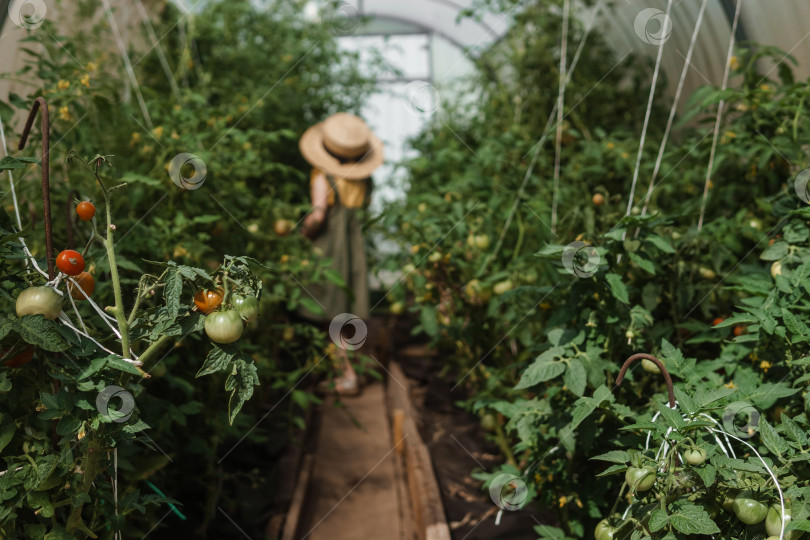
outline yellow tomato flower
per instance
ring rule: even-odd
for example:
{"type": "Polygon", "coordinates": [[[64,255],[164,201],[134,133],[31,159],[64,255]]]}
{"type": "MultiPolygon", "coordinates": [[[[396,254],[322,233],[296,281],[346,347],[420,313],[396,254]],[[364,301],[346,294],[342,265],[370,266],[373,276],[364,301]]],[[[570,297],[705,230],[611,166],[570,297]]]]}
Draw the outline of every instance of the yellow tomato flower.
{"type": "Polygon", "coordinates": [[[156,126],[152,131],[152,133],[156,139],[160,139],[162,135],[164,130],[162,126],[156,126]]]}
{"type": "Polygon", "coordinates": [[[767,373],[768,369],[772,367],[772,363],[768,362],[770,361],[763,360],[760,364],[760,368],[765,372],[767,373]]]}
{"type": "Polygon", "coordinates": [[[171,138],[177,140],[175,139],[179,139],[179,134],[175,131],[173,131],[171,135],[171,138]]]}
{"type": "Polygon", "coordinates": [[[739,69],[740,66],[738,58],[736,56],[732,56],[729,63],[731,70],[735,71],[739,69]]]}
{"type": "Polygon", "coordinates": [[[285,254],[283,254],[280,259],[280,262],[283,264],[288,262],[289,260],[289,256],[285,254]]]}
{"type": "Polygon", "coordinates": [[[730,382],[723,385],[727,388],[728,388],[732,389],[737,388],[733,381],[730,381],[730,382]]]}
{"type": "Polygon", "coordinates": [[[141,148],[141,153],[146,154],[150,153],[152,150],[152,149],[151,145],[143,145],[141,148]]]}
{"type": "Polygon", "coordinates": [[[60,90],[65,90],[69,88],[70,86],[70,81],[64,80],[59,80],[57,84],[57,88],[60,90]]]}
{"type": "Polygon", "coordinates": [[[614,149],[615,148],[615,144],[612,142],[607,142],[606,144],[606,148],[610,150],[614,149]]]}
{"type": "Polygon", "coordinates": [[[59,108],[59,119],[62,120],[68,121],[72,119],[72,117],[70,113],[69,107],[65,106],[59,108]]]}
{"type": "Polygon", "coordinates": [[[767,84],[761,84],[759,88],[763,91],[767,92],[771,90],[771,87],[767,84]]]}
{"type": "Polygon", "coordinates": [[[567,497],[563,495],[559,499],[559,508],[563,508],[567,502],[567,497]]]}
{"type": "Polygon", "coordinates": [[[80,82],[80,83],[86,87],[90,87],[90,78],[89,74],[86,74],[81,77],[80,82]]]}
{"type": "Polygon", "coordinates": [[[91,72],[95,72],[98,68],[97,64],[93,62],[88,62],[86,66],[86,69],[91,72]]]}
{"type": "Polygon", "coordinates": [[[621,155],[622,158],[624,159],[628,159],[629,157],[629,153],[627,152],[623,152],[621,155]]]}
{"type": "Polygon", "coordinates": [[[140,133],[136,132],[132,132],[131,139],[129,145],[131,146],[135,146],[140,140],[140,133]]]}
{"type": "Polygon", "coordinates": [[[242,147],[244,151],[250,150],[252,147],[251,143],[249,142],[245,142],[242,147]]]}

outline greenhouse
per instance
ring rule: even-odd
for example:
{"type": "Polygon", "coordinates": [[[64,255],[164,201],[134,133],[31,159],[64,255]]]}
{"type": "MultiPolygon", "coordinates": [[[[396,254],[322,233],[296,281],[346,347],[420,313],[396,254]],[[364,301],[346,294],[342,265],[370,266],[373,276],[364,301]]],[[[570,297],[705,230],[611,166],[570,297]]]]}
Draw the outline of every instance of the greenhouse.
{"type": "Polygon", "coordinates": [[[502,540],[797,540],[810,531],[810,41],[810,2],[795,0],[0,0],[0,539],[502,540]]]}

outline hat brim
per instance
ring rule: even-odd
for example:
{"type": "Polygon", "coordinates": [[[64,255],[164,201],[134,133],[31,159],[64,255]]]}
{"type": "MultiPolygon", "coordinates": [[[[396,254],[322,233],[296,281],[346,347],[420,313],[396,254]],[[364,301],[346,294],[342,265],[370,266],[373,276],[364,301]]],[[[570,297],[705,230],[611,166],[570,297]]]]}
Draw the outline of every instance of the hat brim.
{"type": "Polygon", "coordinates": [[[304,158],[313,166],[330,175],[349,180],[363,180],[369,177],[384,161],[384,146],[381,140],[371,132],[370,139],[371,150],[361,162],[347,163],[343,164],[326,150],[323,141],[323,122],[309,128],[302,136],[299,142],[299,148],[304,158]]]}

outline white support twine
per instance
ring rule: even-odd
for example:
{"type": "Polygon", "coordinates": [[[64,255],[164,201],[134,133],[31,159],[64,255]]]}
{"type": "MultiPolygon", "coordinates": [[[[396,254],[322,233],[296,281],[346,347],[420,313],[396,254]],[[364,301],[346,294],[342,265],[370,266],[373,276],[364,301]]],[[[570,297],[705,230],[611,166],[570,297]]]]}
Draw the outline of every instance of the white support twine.
{"type": "Polygon", "coordinates": [[[137,0],[136,7],[143,21],[148,35],[157,54],[162,67],[175,97],[179,101],[181,97],[180,91],[173,73],[169,65],[167,58],[158,38],[148,14],[141,0],[137,0]]]}
{"type": "MultiPolygon", "coordinates": [[[[670,113],[652,175],[650,181],[641,214],[643,216],[646,214],[654,188],[654,184],[660,169],[669,135],[675,119],[677,108],[691,62],[692,57],[708,0],[702,0],[689,46],[674,98],[670,113]]],[[[636,237],[637,237],[641,229],[636,229],[636,237]]]]}
{"type": "MultiPolygon", "coordinates": [[[[550,133],[550,129],[552,125],[552,120],[555,116],[560,101],[556,101],[550,113],[545,127],[539,140],[533,147],[534,153],[525,174],[514,200],[512,206],[502,229],[494,250],[489,254],[484,267],[486,267],[500,250],[510,225],[527,185],[540,154],[542,147],[550,133]]],[[[592,18],[586,27],[584,33],[566,76],[565,81],[565,87],[570,82],[571,78],[587,39],[592,30],[599,15],[605,4],[605,0],[599,0],[592,18]]]]}
{"type": "Polygon", "coordinates": [[[563,13],[561,49],[560,58],[558,98],[557,101],[557,119],[555,149],[555,155],[552,198],[551,221],[550,227],[552,234],[556,234],[558,196],[560,175],[562,128],[564,104],[564,96],[566,85],[567,49],[570,8],[570,0],[564,0],[563,13]]]}
{"type": "MultiPolygon", "coordinates": [[[[698,232],[702,230],[705,214],[709,185],[713,171],[713,167],[722,117],[725,105],[725,99],[722,99],[719,104],[716,119],[711,150],[708,164],[701,205],[699,220],[697,228],[698,232]]],[[[742,4],[741,0],[737,0],[733,22],[731,27],[730,38],[721,90],[721,92],[726,90],[730,71],[730,66],[735,44],[737,27],[742,4]]]]}
{"type": "Polygon", "coordinates": [[[142,114],[147,125],[151,129],[154,127],[150,116],[132,65],[119,29],[108,0],[102,0],[107,18],[112,31],[129,79],[135,91],[136,95],[142,114]]]}
{"type": "MultiPolygon", "coordinates": [[[[630,193],[629,196],[625,216],[629,216],[633,207],[635,190],[636,188],[643,151],[653,103],[658,76],[660,69],[664,46],[666,39],[661,39],[659,44],[657,56],[651,84],[645,116],[634,170],[630,193]]],[[[666,24],[670,19],[671,8],[673,0],[668,0],[664,22],[661,24],[666,24]]],[[[622,238],[626,238],[626,230],[622,238]]]]}

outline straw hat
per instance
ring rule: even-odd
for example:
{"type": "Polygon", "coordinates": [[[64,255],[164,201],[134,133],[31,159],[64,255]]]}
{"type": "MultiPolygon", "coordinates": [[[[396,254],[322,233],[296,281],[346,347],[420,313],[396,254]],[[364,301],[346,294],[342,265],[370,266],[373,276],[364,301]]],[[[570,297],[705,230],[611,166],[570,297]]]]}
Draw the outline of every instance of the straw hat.
{"type": "Polygon", "coordinates": [[[361,118],[348,113],[338,113],[329,117],[324,121],[309,128],[302,136],[299,143],[301,153],[310,164],[330,175],[351,180],[364,180],[384,162],[384,149],[382,141],[375,135],[361,118]]]}

